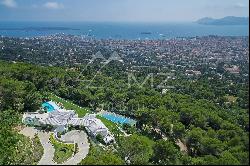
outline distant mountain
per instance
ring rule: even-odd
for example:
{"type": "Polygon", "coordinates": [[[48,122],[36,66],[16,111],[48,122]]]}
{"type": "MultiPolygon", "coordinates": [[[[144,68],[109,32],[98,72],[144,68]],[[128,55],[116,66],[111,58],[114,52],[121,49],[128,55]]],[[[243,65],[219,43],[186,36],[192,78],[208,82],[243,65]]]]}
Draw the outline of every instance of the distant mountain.
{"type": "Polygon", "coordinates": [[[249,17],[240,17],[229,16],[219,19],[215,19],[207,17],[199,19],[196,23],[206,25],[249,25],[249,17]]]}

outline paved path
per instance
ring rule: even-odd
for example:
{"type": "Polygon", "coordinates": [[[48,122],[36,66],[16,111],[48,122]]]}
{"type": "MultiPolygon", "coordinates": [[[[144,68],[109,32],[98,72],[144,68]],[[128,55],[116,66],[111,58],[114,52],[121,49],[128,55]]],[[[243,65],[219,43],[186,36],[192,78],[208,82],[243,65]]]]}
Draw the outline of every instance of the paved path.
{"type": "Polygon", "coordinates": [[[90,145],[87,138],[88,138],[87,134],[83,131],[74,130],[69,132],[64,135],[61,136],[61,140],[64,142],[68,142],[70,143],[74,142],[77,143],[78,147],[78,153],[77,153],[62,164],[58,164],[53,161],[54,154],[55,150],[51,143],[50,144],[49,138],[51,133],[45,132],[40,131],[35,129],[32,127],[27,127],[20,131],[20,134],[22,134],[28,137],[33,138],[34,138],[35,134],[38,133],[38,136],[42,145],[44,149],[44,151],[43,155],[41,159],[38,163],[38,165],[76,165],[82,161],[87,155],[89,151],[89,147],[90,145]]]}
{"type": "Polygon", "coordinates": [[[88,137],[86,133],[84,131],[80,131],[75,130],[71,131],[62,136],[61,138],[63,141],[70,142],[74,141],[78,146],[78,153],[77,153],[71,158],[65,162],[64,161],[63,165],[76,165],[82,161],[87,155],[89,151],[89,145],[87,137],[88,137]]]}
{"type": "Polygon", "coordinates": [[[19,132],[19,133],[31,138],[34,138],[36,133],[37,133],[44,150],[44,151],[43,155],[41,159],[38,163],[38,165],[53,165],[57,164],[53,162],[53,158],[55,149],[49,141],[49,139],[50,133],[40,131],[32,127],[25,127],[24,129],[19,132]]]}
{"type": "MultiPolygon", "coordinates": [[[[188,152],[187,146],[179,139],[178,138],[175,142],[177,146],[178,145],[180,148],[180,150],[186,153],[188,152]]],[[[160,129],[156,128],[151,128],[153,129],[159,134],[161,135],[162,139],[167,140],[168,140],[168,139],[164,133],[162,133],[160,129]]],[[[173,128],[173,124],[171,124],[171,132],[173,128]]]]}
{"type": "Polygon", "coordinates": [[[24,135],[25,136],[26,136],[32,139],[33,138],[36,136],[34,135],[38,133],[38,130],[33,127],[26,127],[22,129],[19,133],[24,135]]]}
{"type": "Polygon", "coordinates": [[[38,165],[56,165],[56,164],[53,160],[55,150],[51,143],[50,144],[49,138],[51,133],[43,132],[45,133],[41,132],[40,132],[39,131],[38,136],[44,149],[44,153],[41,159],[38,163],[38,165]]]}
{"type": "Polygon", "coordinates": [[[179,138],[176,142],[176,143],[180,148],[180,150],[187,153],[188,151],[187,147],[179,138]]]}

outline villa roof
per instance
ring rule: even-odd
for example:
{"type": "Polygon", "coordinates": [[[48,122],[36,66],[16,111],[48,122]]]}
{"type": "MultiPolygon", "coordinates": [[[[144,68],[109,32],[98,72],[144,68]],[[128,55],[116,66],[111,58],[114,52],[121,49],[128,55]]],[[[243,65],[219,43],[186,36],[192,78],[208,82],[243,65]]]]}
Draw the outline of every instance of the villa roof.
{"type": "Polygon", "coordinates": [[[69,120],[68,124],[75,126],[88,126],[89,125],[89,121],[84,118],[73,118],[69,120]]]}
{"type": "Polygon", "coordinates": [[[89,119],[89,123],[88,126],[86,126],[94,135],[101,134],[102,136],[106,136],[109,132],[108,133],[108,128],[102,123],[100,119],[94,118],[96,119],[89,119]]]}
{"type": "Polygon", "coordinates": [[[101,120],[96,118],[95,115],[87,115],[83,118],[77,118],[77,116],[74,111],[58,110],[56,110],[49,113],[40,114],[38,113],[33,113],[24,114],[23,117],[23,122],[25,118],[29,118],[36,119],[41,123],[39,124],[48,124],[54,126],[64,126],[68,125],[79,126],[84,126],[90,132],[95,136],[98,134],[100,134],[103,136],[104,140],[106,143],[114,139],[110,133],[107,127],[103,124],[101,120]]]}

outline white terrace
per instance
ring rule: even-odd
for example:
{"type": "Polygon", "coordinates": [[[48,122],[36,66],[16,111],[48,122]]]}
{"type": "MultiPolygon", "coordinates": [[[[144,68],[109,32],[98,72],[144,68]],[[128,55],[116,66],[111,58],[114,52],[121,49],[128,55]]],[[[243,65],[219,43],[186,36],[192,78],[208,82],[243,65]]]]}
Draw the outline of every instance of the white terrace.
{"type": "Polygon", "coordinates": [[[102,122],[101,120],[96,118],[94,114],[86,115],[86,116],[82,118],[78,118],[78,115],[72,110],[54,110],[54,111],[47,113],[43,113],[41,114],[37,112],[31,113],[25,113],[23,116],[22,121],[23,123],[38,126],[51,125],[56,128],[55,132],[59,130],[56,129],[61,129],[66,130],[69,125],[76,126],[82,126],[86,128],[87,132],[91,135],[95,137],[99,134],[102,135],[104,141],[107,143],[114,141],[114,138],[108,129],[102,122]]]}

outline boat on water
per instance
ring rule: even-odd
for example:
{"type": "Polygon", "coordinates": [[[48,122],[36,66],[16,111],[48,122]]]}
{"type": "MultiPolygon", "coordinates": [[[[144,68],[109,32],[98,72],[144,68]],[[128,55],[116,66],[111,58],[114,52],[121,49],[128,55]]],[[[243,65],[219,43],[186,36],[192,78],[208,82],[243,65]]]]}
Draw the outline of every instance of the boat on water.
{"type": "Polygon", "coordinates": [[[149,35],[153,33],[150,32],[141,32],[141,34],[149,35]]]}

